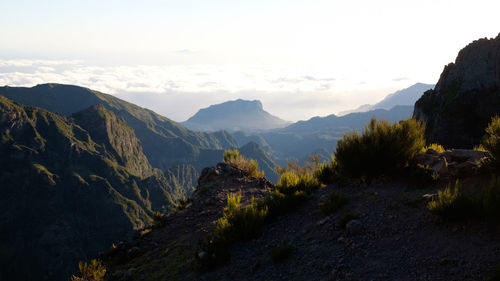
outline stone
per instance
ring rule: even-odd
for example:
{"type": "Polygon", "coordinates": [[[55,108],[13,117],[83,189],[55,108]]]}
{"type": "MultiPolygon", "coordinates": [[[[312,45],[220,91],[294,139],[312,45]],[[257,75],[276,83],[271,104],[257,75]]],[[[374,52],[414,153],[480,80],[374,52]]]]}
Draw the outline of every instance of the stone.
{"type": "Polygon", "coordinates": [[[500,67],[500,35],[492,39],[480,39],[473,42],[460,51],[454,63],[450,63],[444,68],[434,89],[425,92],[415,104],[413,116],[426,123],[425,139],[430,143],[439,143],[446,147],[461,148],[471,148],[479,143],[484,134],[484,130],[493,116],[500,115],[500,87],[500,76],[497,71],[500,67]]]}
{"type": "Polygon", "coordinates": [[[355,219],[350,221],[346,224],[346,229],[349,234],[354,235],[361,233],[363,226],[361,222],[359,220],[355,219]]]}

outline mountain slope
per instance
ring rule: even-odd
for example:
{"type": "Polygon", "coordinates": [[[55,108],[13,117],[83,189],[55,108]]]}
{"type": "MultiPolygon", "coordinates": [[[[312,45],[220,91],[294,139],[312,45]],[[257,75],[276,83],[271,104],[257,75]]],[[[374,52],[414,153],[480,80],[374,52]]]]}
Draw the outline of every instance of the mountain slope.
{"type": "Polygon", "coordinates": [[[415,104],[414,116],[426,122],[426,141],[440,143],[447,147],[462,148],[471,148],[479,143],[484,134],[484,130],[493,116],[500,115],[500,33],[495,39],[481,39],[473,42],[460,51],[454,63],[447,64],[444,69],[434,90],[427,91],[415,104]]]}
{"type": "Polygon", "coordinates": [[[388,110],[396,106],[401,105],[409,105],[413,106],[418,99],[422,96],[424,92],[430,89],[433,89],[435,85],[431,84],[417,83],[409,87],[388,95],[381,101],[373,105],[366,104],[359,107],[355,109],[351,110],[344,111],[339,113],[340,116],[345,115],[351,113],[361,112],[365,112],[377,109],[386,109],[388,110]]]}
{"type": "Polygon", "coordinates": [[[265,130],[284,127],[289,123],[265,111],[260,101],[256,100],[250,101],[239,99],[238,100],[230,101],[214,105],[201,109],[194,115],[181,124],[192,130],[203,131],[214,131],[218,130],[239,131],[239,130],[248,132],[265,130]]]}
{"type": "Polygon", "coordinates": [[[0,96],[0,186],[0,229],[0,247],[2,251],[0,258],[0,280],[65,280],[75,268],[78,261],[88,259],[109,246],[113,241],[131,237],[135,230],[150,224],[153,211],[168,210],[178,200],[188,195],[190,191],[179,185],[173,170],[164,175],[160,170],[151,168],[133,131],[124,121],[102,106],[94,106],[69,118],[37,108],[26,107],[0,96]]]}
{"type": "Polygon", "coordinates": [[[435,223],[434,218],[427,208],[427,195],[436,193],[436,187],[408,188],[408,182],[390,182],[358,185],[337,183],[314,191],[303,203],[294,205],[292,209],[265,223],[255,237],[234,243],[229,249],[230,258],[225,265],[207,271],[199,270],[195,257],[201,255],[198,242],[204,240],[214,228],[214,222],[222,216],[228,194],[241,193],[241,204],[246,205],[254,199],[258,199],[273,191],[274,186],[254,178],[245,177],[242,172],[225,164],[219,164],[215,167],[207,168],[189,206],[169,217],[167,225],[117,249],[101,257],[108,270],[107,280],[142,280],[146,281],[163,280],[379,280],[488,280],[489,270],[498,264],[498,254],[500,247],[498,232],[493,225],[488,226],[483,221],[467,220],[466,225],[435,223]],[[325,216],[317,205],[333,191],[348,199],[346,205],[332,215],[325,216]],[[136,255],[127,254],[131,248],[136,250],[136,255]],[[346,219],[349,215],[356,218],[346,219]],[[287,251],[275,251],[283,248],[287,251]]]}
{"type": "Polygon", "coordinates": [[[77,86],[56,84],[42,84],[31,88],[17,87],[0,87],[0,94],[8,98],[25,105],[41,107],[49,111],[63,114],[67,116],[97,104],[102,104],[108,109],[124,119],[129,126],[133,128],[142,145],[144,153],[153,167],[165,170],[175,165],[192,164],[200,171],[204,166],[198,165],[198,161],[211,162],[211,166],[219,159],[200,159],[200,155],[204,155],[201,150],[223,150],[229,148],[237,147],[236,141],[228,133],[220,132],[214,134],[189,131],[181,125],[152,111],[127,102],[110,95],[77,86]]]}

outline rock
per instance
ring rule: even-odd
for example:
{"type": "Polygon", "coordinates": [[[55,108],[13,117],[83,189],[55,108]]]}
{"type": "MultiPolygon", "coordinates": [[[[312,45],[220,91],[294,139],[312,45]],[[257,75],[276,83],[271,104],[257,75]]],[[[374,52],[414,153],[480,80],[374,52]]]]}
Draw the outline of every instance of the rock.
{"type": "Polygon", "coordinates": [[[359,220],[355,219],[350,221],[346,224],[346,229],[349,234],[354,235],[361,233],[363,226],[362,224],[359,220]]]}
{"type": "Polygon", "coordinates": [[[327,217],[326,217],[317,222],[317,224],[315,225],[320,226],[324,224],[328,221],[330,220],[330,216],[329,216],[327,217]]]}
{"type": "Polygon", "coordinates": [[[493,116],[500,115],[500,76],[498,72],[500,65],[500,35],[493,39],[482,39],[474,41],[459,52],[455,62],[446,65],[434,89],[426,91],[423,95],[415,104],[413,116],[426,123],[426,140],[431,143],[439,143],[446,147],[463,148],[471,148],[479,143],[484,133],[485,128],[493,116]]]}
{"type": "Polygon", "coordinates": [[[449,162],[455,161],[457,162],[461,162],[468,161],[477,162],[481,160],[481,159],[489,156],[489,153],[484,151],[471,150],[467,149],[454,149],[443,152],[442,154],[446,159],[449,162]]]}
{"type": "Polygon", "coordinates": [[[437,159],[437,160],[431,167],[434,171],[435,172],[442,175],[448,172],[448,167],[446,159],[447,158],[441,157],[437,159]]]}

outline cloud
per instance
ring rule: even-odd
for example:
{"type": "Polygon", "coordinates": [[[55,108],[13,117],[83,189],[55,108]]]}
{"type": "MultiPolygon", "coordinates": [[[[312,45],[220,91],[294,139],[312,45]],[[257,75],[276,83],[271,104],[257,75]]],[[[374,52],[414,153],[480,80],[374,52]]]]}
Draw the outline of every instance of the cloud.
{"type": "Polygon", "coordinates": [[[87,65],[81,61],[21,60],[0,60],[0,85],[19,86],[32,86],[43,83],[59,83],[79,85],[118,96],[136,104],[153,109],[159,113],[178,121],[185,120],[200,108],[229,100],[240,98],[262,101],[267,111],[289,120],[307,119],[313,116],[331,114],[338,111],[353,108],[363,103],[375,103],[389,93],[401,88],[384,88],[378,77],[359,77],[352,75],[347,77],[341,73],[334,73],[315,71],[302,67],[250,65],[182,65],[160,66],[149,65],[127,66],[97,66],[87,65]]]}
{"type": "Polygon", "coordinates": [[[405,77],[398,77],[393,79],[392,80],[392,81],[396,82],[405,81],[411,80],[409,78],[405,77]]]}

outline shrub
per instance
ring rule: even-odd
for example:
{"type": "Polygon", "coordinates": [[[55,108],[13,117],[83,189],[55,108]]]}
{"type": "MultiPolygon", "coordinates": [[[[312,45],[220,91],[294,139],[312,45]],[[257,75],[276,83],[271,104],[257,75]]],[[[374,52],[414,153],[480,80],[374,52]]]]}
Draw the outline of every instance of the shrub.
{"type": "Polygon", "coordinates": [[[488,186],[485,188],[483,196],[483,209],[486,216],[490,218],[496,219],[500,219],[500,177],[493,177],[488,186]]]}
{"type": "Polygon", "coordinates": [[[323,214],[325,215],[329,215],[337,211],[343,207],[347,202],[347,199],[337,193],[333,192],[331,192],[329,196],[324,200],[319,203],[319,207],[323,214]]]}
{"type": "Polygon", "coordinates": [[[420,152],[421,153],[425,153],[430,149],[432,149],[438,152],[439,153],[441,153],[445,151],[444,147],[440,144],[436,143],[433,143],[429,145],[422,148],[420,152]]]}
{"type": "Polygon", "coordinates": [[[265,220],[268,212],[267,206],[260,206],[253,197],[251,204],[244,207],[240,207],[241,195],[229,194],[227,200],[227,206],[224,211],[223,216],[216,223],[214,231],[214,239],[224,241],[228,241],[240,239],[246,239],[255,236],[265,220]]]}
{"type": "Polygon", "coordinates": [[[296,207],[307,198],[306,192],[302,191],[296,191],[292,193],[286,195],[276,190],[275,191],[266,196],[261,202],[262,206],[268,207],[269,214],[269,218],[275,217],[288,211],[296,207]]]}
{"type": "Polygon", "coordinates": [[[318,181],[324,184],[330,184],[334,182],[338,177],[337,167],[337,163],[334,158],[333,156],[332,156],[330,164],[326,162],[326,161],[319,165],[319,166],[315,173],[315,177],[319,180],[318,181]]]}
{"type": "Polygon", "coordinates": [[[235,149],[233,150],[226,150],[223,157],[225,162],[245,172],[248,176],[253,177],[259,178],[260,177],[264,177],[264,171],[259,171],[259,169],[257,161],[252,159],[247,159],[244,157],[239,155],[239,151],[235,149]]]}
{"type": "Polygon", "coordinates": [[[72,275],[71,279],[73,281],[99,281],[103,280],[106,273],[106,268],[102,265],[101,261],[99,261],[95,259],[94,259],[89,263],[86,262],[84,263],[80,261],[78,265],[79,269],[79,273],[80,277],[72,275]]]}
{"type": "Polygon", "coordinates": [[[453,191],[450,186],[449,186],[443,190],[438,192],[437,198],[428,203],[428,209],[436,215],[443,221],[455,221],[478,215],[481,211],[481,207],[478,201],[472,198],[465,195],[461,192],[459,183],[457,180],[455,184],[453,191]]]}
{"type": "Polygon", "coordinates": [[[482,143],[483,147],[490,153],[492,157],[496,162],[500,162],[500,117],[494,116],[491,121],[485,130],[487,134],[483,138],[482,143]]]}
{"type": "Polygon", "coordinates": [[[369,180],[374,177],[384,174],[388,174],[393,173],[399,169],[406,167],[416,154],[421,150],[425,143],[424,136],[424,125],[415,119],[411,119],[392,124],[385,120],[378,121],[374,117],[366,127],[361,135],[354,131],[343,135],[343,139],[338,141],[335,151],[335,157],[338,167],[340,173],[353,178],[365,178],[369,180]]]}
{"type": "Polygon", "coordinates": [[[227,200],[227,205],[223,213],[223,217],[217,220],[211,236],[206,242],[201,243],[200,248],[195,257],[203,269],[209,269],[222,264],[229,259],[229,253],[228,248],[231,243],[237,240],[244,240],[256,236],[261,227],[267,218],[268,210],[267,206],[261,206],[253,197],[250,205],[242,207],[240,205],[241,195],[229,194],[227,200]]]}
{"type": "Polygon", "coordinates": [[[153,214],[153,226],[156,228],[162,227],[165,225],[166,221],[165,214],[157,211],[156,210],[153,214]]]}
{"type": "Polygon", "coordinates": [[[283,167],[277,166],[275,169],[277,173],[281,175],[282,174],[286,172],[291,172],[299,176],[306,174],[315,174],[317,170],[320,166],[320,156],[321,155],[318,154],[314,155],[309,155],[309,161],[306,161],[304,166],[299,165],[298,161],[296,160],[288,160],[287,162],[287,166],[283,167]]]}
{"type": "Polygon", "coordinates": [[[427,166],[420,164],[415,165],[411,165],[409,168],[409,172],[410,182],[418,187],[420,187],[436,183],[439,178],[439,174],[437,173],[431,168],[427,165],[427,166]]]}
{"type": "Polygon", "coordinates": [[[276,185],[276,189],[281,193],[287,195],[292,194],[298,191],[302,191],[308,194],[314,190],[319,188],[320,184],[316,178],[310,173],[304,173],[299,176],[292,172],[288,171],[283,173],[282,173],[278,182],[276,185]]]}
{"type": "Polygon", "coordinates": [[[287,243],[283,243],[280,245],[272,248],[270,254],[271,255],[271,259],[276,263],[280,263],[287,259],[290,256],[293,251],[293,247],[287,243]]]}

